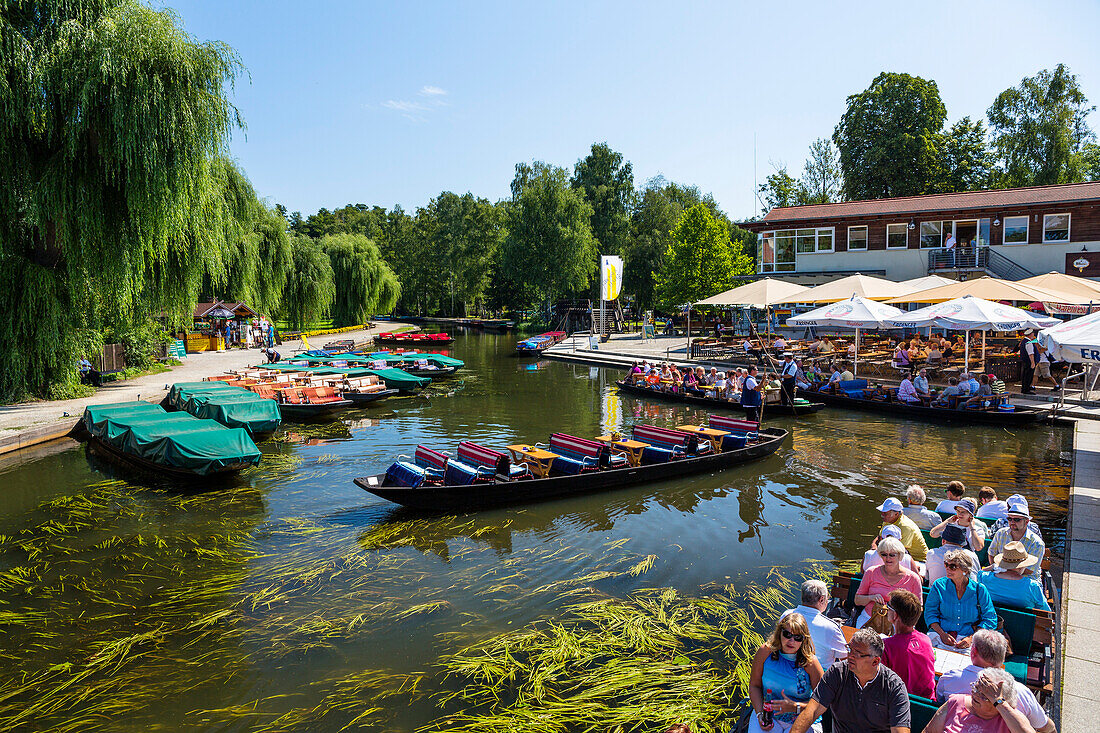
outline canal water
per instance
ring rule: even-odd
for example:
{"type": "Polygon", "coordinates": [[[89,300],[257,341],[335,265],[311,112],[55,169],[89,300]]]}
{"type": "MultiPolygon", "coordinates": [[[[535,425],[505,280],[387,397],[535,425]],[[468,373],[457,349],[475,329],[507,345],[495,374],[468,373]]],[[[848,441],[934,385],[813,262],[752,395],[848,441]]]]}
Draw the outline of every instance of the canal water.
{"type": "Polygon", "coordinates": [[[27,730],[339,730],[360,715],[363,728],[411,731],[441,716],[431,695],[450,683],[418,678],[449,654],[495,635],[564,614],[579,592],[621,599],[639,590],[668,587],[690,597],[767,581],[774,569],[790,577],[860,558],[879,523],[875,505],[917,482],[937,499],[950,479],[1027,496],[1055,552],[1061,552],[1070,474],[1070,432],[1055,428],[942,427],[862,413],[827,410],[809,418],[768,421],[793,431],[791,443],[766,460],[725,472],[583,497],[459,516],[418,516],[361,491],[351,479],[378,472],[419,443],[447,450],[466,437],[493,446],[545,440],[553,430],[588,436],[642,422],[668,426],[705,420],[703,410],[617,394],[614,371],[511,356],[513,336],[459,334],[451,353],[468,364],[457,378],[433,385],[428,396],[397,399],[326,424],[289,424],[264,445],[265,462],[226,489],[185,493],[128,477],[74,445],[9,459],[0,468],[4,497],[0,520],[0,728],[27,730]]]}

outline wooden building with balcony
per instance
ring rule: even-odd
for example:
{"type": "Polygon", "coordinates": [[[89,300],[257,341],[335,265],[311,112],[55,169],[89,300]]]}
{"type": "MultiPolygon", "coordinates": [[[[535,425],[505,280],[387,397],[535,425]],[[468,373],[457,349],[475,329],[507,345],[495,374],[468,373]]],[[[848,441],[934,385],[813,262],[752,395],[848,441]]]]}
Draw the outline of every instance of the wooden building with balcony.
{"type": "Polygon", "coordinates": [[[1052,271],[1100,279],[1100,181],[1085,183],[931,195],[776,208],[761,219],[739,225],[758,234],[758,274],[815,284],[858,272],[899,281],[934,273],[958,279],[986,275],[1015,280],[1052,271]],[[953,235],[956,246],[947,248],[953,235]]]}

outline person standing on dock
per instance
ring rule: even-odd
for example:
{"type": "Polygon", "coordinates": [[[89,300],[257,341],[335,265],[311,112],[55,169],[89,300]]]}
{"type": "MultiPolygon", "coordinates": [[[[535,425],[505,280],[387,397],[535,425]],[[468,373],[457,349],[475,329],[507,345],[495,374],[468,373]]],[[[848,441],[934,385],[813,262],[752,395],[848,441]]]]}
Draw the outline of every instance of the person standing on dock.
{"type": "Polygon", "coordinates": [[[783,404],[788,405],[793,405],[796,386],[796,378],[798,367],[791,352],[784,352],[783,356],[784,361],[781,373],[782,379],[782,389],[781,391],[783,404]]]}
{"type": "Polygon", "coordinates": [[[760,407],[762,403],[762,399],[757,378],[757,367],[754,365],[749,367],[748,376],[745,378],[741,394],[741,401],[740,403],[745,410],[747,419],[758,423],[760,419],[760,407]]]}

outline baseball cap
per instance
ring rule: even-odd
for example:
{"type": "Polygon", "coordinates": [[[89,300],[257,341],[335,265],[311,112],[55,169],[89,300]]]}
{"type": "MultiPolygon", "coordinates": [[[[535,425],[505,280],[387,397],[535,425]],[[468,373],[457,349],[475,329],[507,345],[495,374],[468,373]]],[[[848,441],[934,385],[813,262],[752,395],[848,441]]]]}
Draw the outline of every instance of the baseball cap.
{"type": "Polygon", "coordinates": [[[964,498],[956,502],[956,509],[962,508],[972,515],[977,511],[976,502],[970,498],[964,498]]]}
{"type": "Polygon", "coordinates": [[[880,530],[880,538],[893,537],[900,540],[902,537],[900,528],[896,525],[891,524],[887,524],[880,530]]]}
{"type": "Polygon", "coordinates": [[[1015,502],[1009,502],[1008,507],[1007,514],[1014,514],[1023,516],[1030,519],[1029,509],[1027,503],[1017,501],[1015,502]]]}
{"type": "Polygon", "coordinates": [[[941,537],[942,542],[953,545],[964,545],[966,541],[966,533],[964,529],[956,525],[947,524],[944,528],[941,537]]]}
{"type": "Polygon", "coordinates": [[[885,500],[877,509],[879,512],[898,511],[903,511],[903,507],[901,503],[898,499],[892,497],[885,500]]]}

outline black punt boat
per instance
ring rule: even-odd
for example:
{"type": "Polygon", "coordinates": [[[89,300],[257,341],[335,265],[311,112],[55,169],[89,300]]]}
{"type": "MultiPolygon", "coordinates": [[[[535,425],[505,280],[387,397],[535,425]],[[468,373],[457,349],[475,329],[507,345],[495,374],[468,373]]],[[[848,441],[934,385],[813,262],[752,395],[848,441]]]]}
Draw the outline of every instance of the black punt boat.
{"type": "Polygon", "coordinates": [[[281,415],[285,418],[301,420],[317,420],[334,419],[337,412],[354,406],[355,402],[349,399],[340,399],[335,401],[320,403],[279,403],[281,415]]]}
{"type": "Polygon", "coordinates": [[[371,392],[362,392],[346,391],[342,392],[343,398],[352,402],[357,405],[370,403],[384,400],[399,393],[398,389],[385,389],[371,392]]]}
{"type": "Polygon", "coordinates": [[[457,367],[452,366],[448,366],[425,369],[417,368],[414,363],[397,367],[411,375],[424,378],[435,379],[451,377],[455,374],[457,367]]]}
{"type": "Polygon", "coordinates": [[[989,424],[1007,426],[1029,425],[1052,416],[1049,411],[1031,407],[1016,405],[1013,411],[1002,411],[994,409],[971,409],[963,410],[908,404],[900,402],[851,397],[843,394],[836,394],[825,392],[809,391],[803,393],[809,399],[819,400],[829,406],[889,414],[895,416],[937,422],[949,422],[959,424],[989,424]]]}
{"type": "Polygon", "coordinates": [[[415,487],[385,485],[386,474],[356,478],[355,483],[361,488],[382,498],[413,509],[431,511],[462,511],[533,502],[572,495],[585,494],[720,470],[763,458],[775,453],[788,438],[788,431],[777,428],[761,428],[758,439],[739,449],[648,465],[607,469],[574,475],[524,480],[507,480],[466,485],[423,486],[415,487]]]}
{"type": "MultiPolygon", "coordinates": [[[[615,383],[620,390],[632,394],[668,401],[684,403],[714,409],[732,410],[736,412],[744,412],[744,408],[740,405],[729,401],[706,397],[701,397],[684,393],[672,393],[660,391],[637,385],[624,380],[615,383]]],[[[767,403],[763,409],[764,416],[800,416],[809,415],[820,411],[826,407],[824,403],[811,401],[806,404],[787,405],[780,403],[767,403]]]]}

